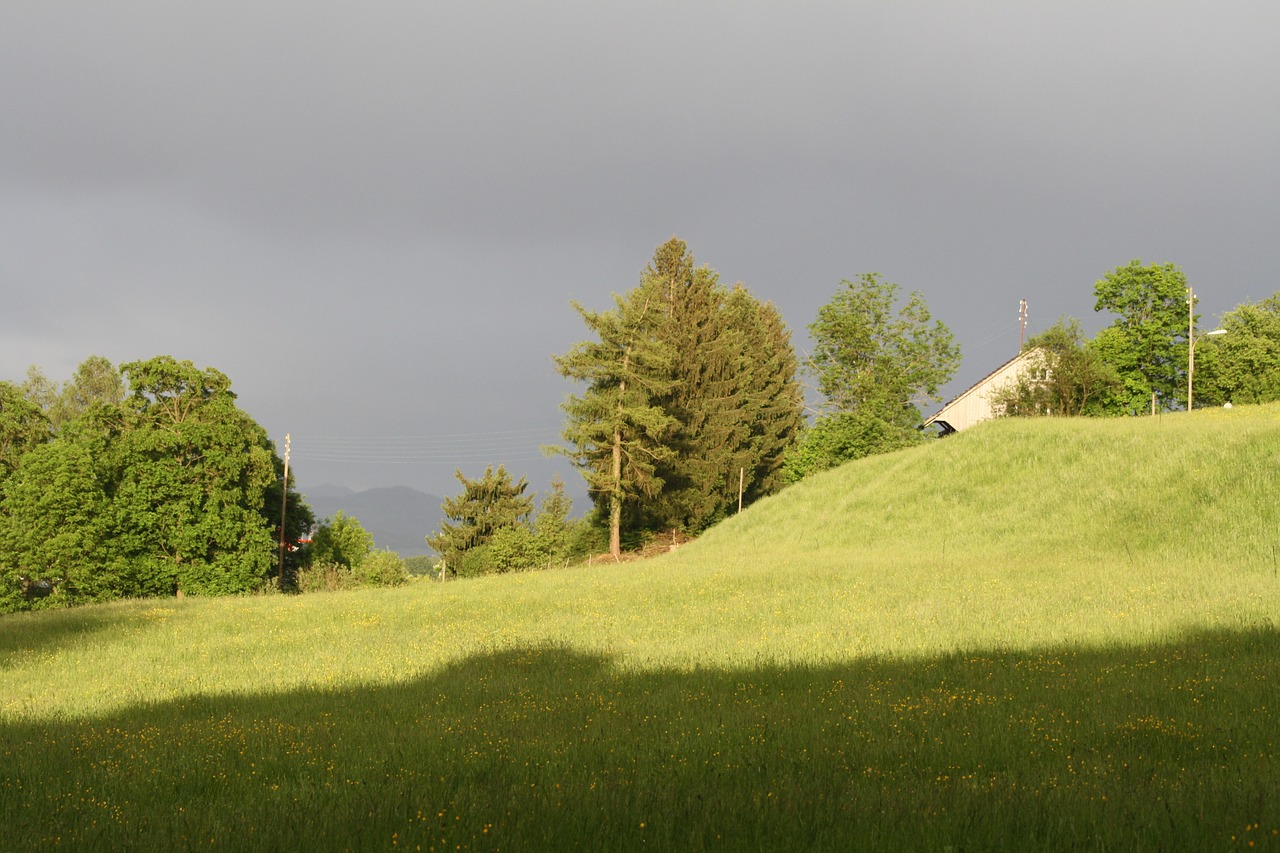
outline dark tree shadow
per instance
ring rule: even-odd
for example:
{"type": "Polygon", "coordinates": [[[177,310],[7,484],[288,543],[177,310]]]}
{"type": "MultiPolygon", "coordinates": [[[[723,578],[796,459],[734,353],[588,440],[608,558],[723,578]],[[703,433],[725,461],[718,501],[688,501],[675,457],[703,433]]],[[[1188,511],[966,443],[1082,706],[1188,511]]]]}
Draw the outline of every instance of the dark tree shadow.
{"type": "Polygon", "coordinates": [[[211,696],[131,709],[102,718],[9,725],[0,732],[0,848],[62,846],[74,849],[555,850],[1216,849],[1255,842],[1254,850],[1280,847],[1280,666],[1280,634],[1269,629],[1195,633],[1166,643],[1110,649],[1069,648],[960,654],[912,660],[871,659],[823,666],[631,671],[602,656],[552,646],[513,648],[470,658],[433,675],[400,684],[349,685],[268,695],[211,696]]]}

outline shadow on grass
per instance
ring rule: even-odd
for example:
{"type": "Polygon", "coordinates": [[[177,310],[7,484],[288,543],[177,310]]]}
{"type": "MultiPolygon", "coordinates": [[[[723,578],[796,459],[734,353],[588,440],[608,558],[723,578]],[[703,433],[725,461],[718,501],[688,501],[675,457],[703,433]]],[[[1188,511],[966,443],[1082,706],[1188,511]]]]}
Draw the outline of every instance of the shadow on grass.
{"type": "Polygon", "coordinates": [[[772,850],[1199,849],[1280,847],[1280,633],[1263,630],[1196,634],[1161,644],[1127,648],[992,652],[907,661],[870,660],[800,668],[764,666],[740,670],[628,671],[599,656],[556,647],[516,648],[473,658],[417,681],[261,695],[208,697],[138,708],[103,718],[8,725],[0,733],[0,847],[98,849],[569,849],[772,850]]]}

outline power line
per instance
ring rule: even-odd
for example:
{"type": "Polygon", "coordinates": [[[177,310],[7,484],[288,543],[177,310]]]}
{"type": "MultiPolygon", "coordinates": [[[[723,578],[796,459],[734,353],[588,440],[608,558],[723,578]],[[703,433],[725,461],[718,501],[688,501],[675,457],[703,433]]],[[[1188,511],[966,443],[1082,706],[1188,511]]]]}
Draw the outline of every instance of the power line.
{"type": "Polygon", "coordinates": [[[480,433],[391,436],[312,436],[298,435],[294,437],[294,459],[323,462],[344,462],[366,464],[470,464],[534,460],[544,458],[541,446],[559,443],[560,437],[545,430],[521,430],[480,433]]]}

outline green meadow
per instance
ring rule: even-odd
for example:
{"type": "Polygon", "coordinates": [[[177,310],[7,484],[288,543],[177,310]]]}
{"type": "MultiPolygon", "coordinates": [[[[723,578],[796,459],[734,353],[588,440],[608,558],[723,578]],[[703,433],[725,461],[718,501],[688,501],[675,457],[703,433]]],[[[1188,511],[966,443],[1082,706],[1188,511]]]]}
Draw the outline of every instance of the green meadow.
{"type": "Polygon", "coordinates": [[[389,589],[292,596],[137,601],[0,618],[0,849],[141,850],[1098,850],[1280,849],[1280,405],[1134,419],[997,421],[917,448],[859,461],[801,482],[656,559],[389,589]]]}

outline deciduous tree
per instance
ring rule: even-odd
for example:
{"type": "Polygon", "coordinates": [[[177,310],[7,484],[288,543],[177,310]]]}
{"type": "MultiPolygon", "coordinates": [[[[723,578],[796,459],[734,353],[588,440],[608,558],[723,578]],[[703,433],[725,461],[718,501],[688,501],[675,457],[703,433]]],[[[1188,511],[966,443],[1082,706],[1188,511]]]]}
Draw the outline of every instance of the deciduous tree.
{"type": "Polygon", "coordinates": [[[791,481],[851,459],[904,447],[922,440],[917,430],[922,420],[920,404],[940,399],[937,390],[954,376],[961,356],[950,330],[940,321],[933,320],[921,293],[913,293],[897,308],[899,287],[872,273],[860,276],[857,281],[843,280],[834,298],[820,309],[817,320],[809,327],[816,345],[808,367],[827,399],[826,409],[787,456],[785,475],[791,481]]]}
{"type": "Polygon", "coordinates": [[[339,509],[331,519],[325,519],[319,524],[312,537],[310,556],[313,563],[329,563],[353,570],[359,568],[364,560],[373,550],[375,542],[373,535],[365,530],[357,518],[349,516],[339,509]]]}
{"type": "MultiPolygon", "coordinates": [[[[104,359],[87,361],[61,392],[73,412],[53,436],[43,411],[9,386],[0,386],[0,437],[13,433],[0,462],[12,461],[14,448],[24,451],[13,464],[27,470],[9,480],[0,507],[1,606],[20,608],[33,604],[18,586],[33,578],[50,583],[59,602],[184,593],[215,594],[246,592],[272,576],[281,506],[282,464],[264,430],[237,406],[226,375],[164,356],[122,366],[133,390],[128,399],[118,402],[119,377],[104,359]]],[[[309,522],[310,513],[290,487],[288,530],[309,522]]]]}
{"type": "Polygon", "coordinates": [[[959,350],[949,329],[940,321],[933,321],[922,294],[913,292],[902,306],[895,311],[899,286],[885,281],[877,274],[869,272],[855,281],[843,280],[834,298],[820,309],[817,320],[809,326],[815,345],[809,368],[816,375],[819,388],[836,411],[873,415],[887,422],[914,429],[922,420],[918,405],[939,399],[937,390],[952,378],[960,362],[959,350]]]}
{"type": "Polygon", "coordinates": [[[48,420],[37,404],[31,401],[19,387],[7,382],[0,382],[0,483],[16,469],[23,454],[49,439],[50,434],[48,420]]]}
{"type": "Polygon", "coordinates": [[[1121,384],[1107,396],[1104,405],[1110,412],[1135,415],[1149,412],[1153,393],[1160,408],[1167,409],[1185,401],[1188,354],[1188,286],[1184,273],[1174,264],[1143,264],[1139,259],[1114,269],[1095,284],[1095,311],[1106,310],[1118,315],[1113,324],[1101,330],[1090,344],[1091,349],[1114,370],[1121,384]]]}
{"type": "Polygon", "coordinates": [[[148,566],[147,593],[154,594],[165,587],[196,594],[222,594],[249,591],[270,573],[276,549],[270,534],[274,525],[264,514],[263,497],[275,480],[273,448],[264,430],[236,406],[228,377],[213,368],[199,370],[191,363],[166,356],[121,365],[132,392],[124,404],[128,417],[127,428],[116,443],[120,475],[112,502],[116,534],[134,545],[136,562],[148,566]]]}
{"type": "Polygon", "coordinates": [[[1120,388],[1120,382],[1113,370],[1087,342],[1077,320],[1062,318],[1052,327],[1028,340],[1025,347],[1030,362],[1029,367],[1014,383],[996,392],[991,399],[993,409],[1005,416],[1071,416],[1101,413],[1103,401],[1120,388]]]}
{"type": "Polygon", "coordinates": [[[1196,344],[1196,402],[1205,405],[1221,405],[1228,402],[1244,404],[1280,401],[1280,292],[1257,303],[1246,303],[1223,315],[1221,326],[1226,334],[1212,337],[1201,335],[1196,344]]]}

